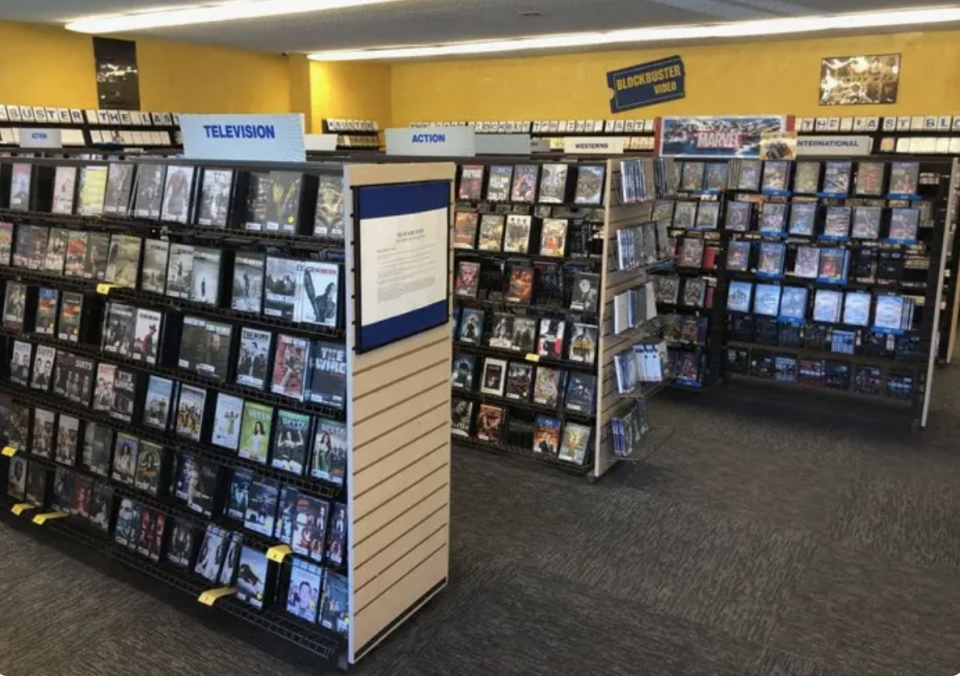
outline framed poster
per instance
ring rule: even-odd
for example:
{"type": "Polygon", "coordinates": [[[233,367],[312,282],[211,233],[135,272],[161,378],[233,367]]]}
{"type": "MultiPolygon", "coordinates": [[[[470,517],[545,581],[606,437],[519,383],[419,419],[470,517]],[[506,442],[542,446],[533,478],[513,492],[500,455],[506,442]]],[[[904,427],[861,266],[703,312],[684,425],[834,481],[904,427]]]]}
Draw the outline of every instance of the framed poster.
{"type": "Polygon", "coordinates": [[[359,187],[354,193],[356,215],[354,219],[356,331],[355,349],[358,354],[371,351],[447,323],[450,315],[450,181],[429,181],[425,182],[359,187]]]}
{"type": "Polygon", "coordinates": [[[897,54],[833,57],[822,58],[820,89],[820,105],[857,105],[890,104],[895,103],[897,99],[901,56],[897,54]]]}

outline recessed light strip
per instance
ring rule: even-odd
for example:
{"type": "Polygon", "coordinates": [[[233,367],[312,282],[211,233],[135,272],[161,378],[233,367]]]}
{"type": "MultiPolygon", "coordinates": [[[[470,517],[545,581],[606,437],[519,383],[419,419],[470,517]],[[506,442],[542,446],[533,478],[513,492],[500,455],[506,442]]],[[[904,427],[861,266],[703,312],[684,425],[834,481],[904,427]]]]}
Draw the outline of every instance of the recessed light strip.
{"type": "Polygon", "coordinates": [[[245,1],[198,5],[123,14],[86,17],[67,23],[65,27],[72,31],[98,34],[144,30],[148,29],[280,16],[315,12],[343,8],[395,2],[399,0],[252,0],[245,1]]]}
{"type": "Polygon", "coordinates": [[[490,54],[533,50],[596,47],[628,43],[663,42],[717,38],[739,38],[843,30],[895,27],[907,28],[938,23],[960,22],[960,7],[939,7],[922,9],[747,21],[702,25],[628,29],[613,31],[523,37],[506,40],[454,43],[441,45],[315,52],[309,55],[310,60],[326,61],[381,60],[490,54]]]}

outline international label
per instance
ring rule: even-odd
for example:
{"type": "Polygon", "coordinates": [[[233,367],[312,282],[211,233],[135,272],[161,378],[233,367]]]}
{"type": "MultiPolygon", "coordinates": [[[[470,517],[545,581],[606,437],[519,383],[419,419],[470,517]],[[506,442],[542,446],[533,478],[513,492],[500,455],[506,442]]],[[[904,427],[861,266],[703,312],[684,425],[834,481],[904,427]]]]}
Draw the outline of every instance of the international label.
{"type": "Polygon", "coordinates": [[[838,136],[834,135],[812,136],[805,135],[798,138],[797,145],[797,156],[866,156],[872,154],[873,140],[871,136],[838,136]]]}
{"type": "Polygon", "coordinates": [[[665,102],[685,98],[685,69],[680,56],[673,56],[664,59],[609,72],[607,76],[607,85],[613,92],[610,104],[612,114],[665,102]]]}

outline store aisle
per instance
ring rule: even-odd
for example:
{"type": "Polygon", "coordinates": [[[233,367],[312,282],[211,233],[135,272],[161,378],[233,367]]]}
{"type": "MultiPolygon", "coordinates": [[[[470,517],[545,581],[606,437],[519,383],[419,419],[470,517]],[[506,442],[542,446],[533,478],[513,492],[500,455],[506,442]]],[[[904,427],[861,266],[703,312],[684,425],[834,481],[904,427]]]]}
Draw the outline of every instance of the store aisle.
{"type": "MultiPolygon", "coordinates": [[[[957,673],[960,665],[960,527],[960,368],[938,372],[936,409],[929,431],[913,435],[896,426],[871,426],[796,409],[679,395],[656,401],[653,416],[660,427],[646,463],[622,467],[597,485],[471,451],[457,451],[454,464],[452,586],[355,672],[390,676],[623,674],[661,676],[835,676],[957,673]]],[[[252,675],[312,673],[225,636],[158,600],[0,524],[0,672],[9,676],[81,676],[189,673],[252,675]]]]}

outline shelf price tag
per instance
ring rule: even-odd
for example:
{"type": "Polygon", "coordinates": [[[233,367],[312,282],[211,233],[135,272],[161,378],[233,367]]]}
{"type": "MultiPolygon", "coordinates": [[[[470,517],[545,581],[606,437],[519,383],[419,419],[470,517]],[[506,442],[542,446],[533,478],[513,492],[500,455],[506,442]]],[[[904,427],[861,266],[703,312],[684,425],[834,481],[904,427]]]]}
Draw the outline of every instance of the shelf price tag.
{"type": "Polygon", "coordinates": [[[198,602],[208,606],[213,606],[216,601],[223,597],[235,594],[237,591],[237,587],[223,587],[204,591],[198,598],[198,602]]]}
{"type": "Polygon", "coordinates": [[[13,446],[5,446],[1,452],[3,456],[8,457],[12,457],[18,452],[18,448],[13,446]]]}
{"type": "Polygon", "coordinates": [[[97,294],[108,295],[111,289],[115,287],[115,284],[105,283],[98,283],[96,287],[97,294]]]}
{"type": "Polygon", "coordinates": [[[19,503],[12,506],[11,511],[15,515],[20,516],[25,511],[32,510],[35,506],[30,503],[19,503]]]}
{"type": "Polygon", "coordinates": [[[33,523],[37,525],[43,525],[49,520],[61,518],[68,516],[63,512],[50,512],[36,515],[33,519],[33,523]]]}
{"type": "Polygon", "coordinates": [[[277,563],[282,563],[286,556],[292,553],[291,548],[287,545],[276,545],[267,550],[267,557],[269,561],[273,561],[277,563]]]}
{"type": "Polygon", "coordinates": [[[539,363],[540,359],[540,354],[528,353],[525,358],[528,361],[536,363],[539,363]]]}

